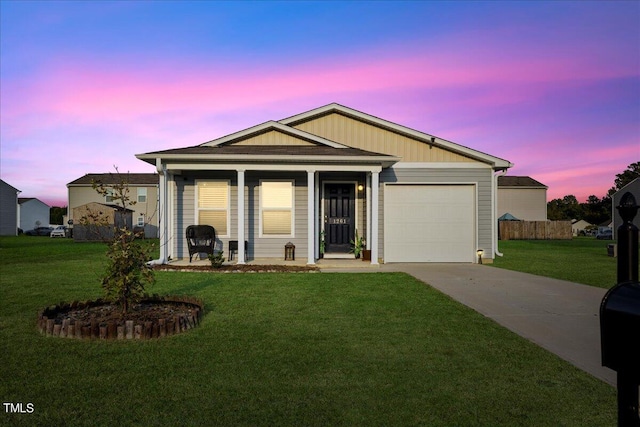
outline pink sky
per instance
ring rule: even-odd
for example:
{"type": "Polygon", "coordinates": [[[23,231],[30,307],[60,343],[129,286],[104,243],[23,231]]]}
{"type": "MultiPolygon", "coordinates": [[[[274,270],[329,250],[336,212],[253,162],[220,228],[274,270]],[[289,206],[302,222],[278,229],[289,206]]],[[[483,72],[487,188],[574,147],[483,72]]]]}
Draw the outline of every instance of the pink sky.
{"type": "Polygon", "coordinates": [[[67,3],[2,3],[0,178],[22,191],[21,196],[36,197],[51,205],[66,206],[66,183],[86,174],[114,171],[154,172],[153,168],[133,157],[138,153],[195,145],[270,120],[278,120],[333,101],[513,162],[509,175],[528,175],[548,186],[548,200],[572,194],[584,201],[589,195],[604,196],[618,174],[640,157],[640,7],[636,2],[545,3],[511,2],[498,8],[491,2],[412,3],[342,3],[263,3],[250,8],[248,3],[162,3],[79,2],[81,11],[67,3]],[[281,16],[286,11],[297,13],[295,24],[281,16]],[[262,26],[268,15],[273,25],[262,26]],[[205,25],[212,18],[218,26],[205,25]]]}

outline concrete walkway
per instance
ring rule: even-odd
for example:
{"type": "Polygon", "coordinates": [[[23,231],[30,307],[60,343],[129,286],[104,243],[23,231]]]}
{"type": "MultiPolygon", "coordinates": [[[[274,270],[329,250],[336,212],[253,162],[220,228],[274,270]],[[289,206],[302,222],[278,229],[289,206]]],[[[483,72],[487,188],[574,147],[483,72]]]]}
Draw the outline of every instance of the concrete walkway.
{"type": "Polygon", "coordinates": [[[590,286],[487,266],[472,264],[386,264],[373,271],[387,272],[392,271],[405,272],[428,284],[521,336],[544,348],[592,375],[614,386],[616,382],[616,375],[614,371],[601,366],[600,343],[599,307],[606,290],[590,286]]]}

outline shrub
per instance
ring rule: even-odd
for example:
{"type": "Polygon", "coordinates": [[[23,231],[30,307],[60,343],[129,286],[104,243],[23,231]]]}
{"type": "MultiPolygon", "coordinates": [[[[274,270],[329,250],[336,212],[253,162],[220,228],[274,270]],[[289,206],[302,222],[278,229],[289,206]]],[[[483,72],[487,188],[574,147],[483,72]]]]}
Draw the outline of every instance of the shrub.
{"type": "Polygon", "coordinates": [[[211,263],[211,267],[214,268],[221,268],[225,260],[223,256],[223,251],[219,251],[219,252],[213,254],[209,254],[208,257],[211,263]]]}

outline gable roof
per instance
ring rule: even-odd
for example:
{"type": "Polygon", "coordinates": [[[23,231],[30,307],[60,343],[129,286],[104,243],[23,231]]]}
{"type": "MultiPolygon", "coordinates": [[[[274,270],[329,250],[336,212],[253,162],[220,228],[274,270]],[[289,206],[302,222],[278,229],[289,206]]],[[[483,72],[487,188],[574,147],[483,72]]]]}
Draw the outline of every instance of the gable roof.
{"type": "Polygon", "coordinates": [[[403,159],[394,153],[388,151],[384,154],[365,150],[367,146],[356,148],[351,146],[345,141],[338,142],[295,127],[296,125],[327,115],[336,113],[353,119],[394,133],[426,145],[439,148],[476,161],[490,165],[495,170],[507,169],[513,166],[510,162],[398,124],[334,103],[278,121],[269,121],[229,135],[206,142],[196,146],[158,151],[135,155],[140,159],[157,167],[160,160],[200,161],[217,162],[277,162],[294,163],[325,162],[372,162],[387,167],[403,159]],[[270,132],[281,133],[288,137],[281,140],[277,138],[268,140],[261,136],[270,132]],[[251,138],[261,138],[260,145],[255,145],[251,138]]]}
{"type": "Polygon", "coordinates": [[[3,186],[16,192],[16,194],[22,192],[16,188],[12,186],[6,182],[4,180],[0,179],[0,184],[3,186]]]}
{"type": "Polygon", "coordinates": [[[338,114],[384,129],[397,133],[422,142],[430,146],[435,146],[482,162],[491,164],[495,169],[508,169],[514,165],[508,161],[458,144],[457,144],[439,137],[419,131],[342,105],[336,103],[332,103],[279,121],[281,123],[290,126],[295,126],[314,119],[331,114],[338,114]]]}
{"type": "Polygon", "coordinates": [[[314,144],[328,146],[334,148],[348,148],[344,145],[295,128],[287,126],[275,121],[269,121],[264,123],[214,140],[203,143],[201,146],[218,146],[234,142],[271,131],[277,131],[309,142],[314,144]]]}
{"type": "Polygon", "coordinates": [[[91,185],[95,180],[107,185],[120,184],[124,178],[129,185],[140,185],[149,186],[158,185],[159,181],[158,174],[150,173],[97,173],[93,174],[87,174],[67,184],[67,186],[86,185],[91,185]]]}
{"type": "Polygon", "coordinates": [[[47,207],[49,207],[49,205],[36,198],[32,197],[19,197],[18,199],[18,203],[19,205],[23,205],[30,202],[36,202],[47,207]]]}
{"type": "Polygon", "coordinates": [[[498,176],[498,187],[509,187],[532,188],[541,188],[548,189],[547,186],[539,182],[528,176],[498,176]]]}

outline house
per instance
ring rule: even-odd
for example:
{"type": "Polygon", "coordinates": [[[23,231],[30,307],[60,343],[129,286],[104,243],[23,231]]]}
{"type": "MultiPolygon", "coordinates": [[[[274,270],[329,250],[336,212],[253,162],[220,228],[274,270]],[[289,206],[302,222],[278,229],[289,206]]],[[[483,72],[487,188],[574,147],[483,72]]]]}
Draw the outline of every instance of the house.
{"type": "Polygon", "coordinates": [[[107,241],[113,238],[115,228],[124,228],[133,229],[133,215],[134,211],[115,204],[108,204],[93,202],[92,202],[73,208],[73,217],[75,218],[73,235],[74,241],[107,241]]]}
{"type": "Polygon", "coordinates": [[[0,180],[0,235],[7,235],[14,236],[18,235],[19,221],[18,195],[20,191],[2,180],[0,180]]]}
{"type": "Polygon", "coordinates": [[[477,250],[483,249],[483,261],[491,261],[497,248],[497,223],[496,208],[497,174],[513,166],[506,160],[334,103],[278,121],[269,121],[196,146],[138,154],[138,158],[155,166],[159,174],[160,209],[162,218],[160,234],[160,262],[188,257],[185,228],[193,224],[212,224],[217,231],[218,249],[227,250],[230,241],[238,244],[237,263],[245,263],[245,248],[248,258],[282,258],[287,242],[295,245],[297,254],[313,265],[320,256],[321,238],[325,258],[348,256],[356,231],[365,240],[373,265],[382,262],[477,262],[477,250]]]}
{"type": "Polygon", "coordinates": [[[521,220],[528,221],[547,221],[547,191],[548,187],[532,178],[527,176],[498,176],[498,217],[509,213],[521,220]]]}
{"type": "Polygon", "coordinates": [[[586,229],[589,227],[594,227],[593,225],[588,222],[584,220],[573,220],[571,225],[572,229],[572,235],[574,236],[583,235],[586,233],[586,229]]]}
{"type": "Polygon", "coordinates": [[[42,226],[48,226],[50,223],[50,206],[36,198],[18,198],[19,214],[19,220],[20,228],[25,231],[33,229],[42,226]]]}
{"type": "MultiPolygon", "coordinates": [[[[612,198],[612,217],[613,221],[612,226],[613,227],[614,239],[617,241],[618,237],[617,228],[624,223],[617,208],[620,204],[623,195],[628,192],[634,196],[636,202],[640,207],[640,178],[636,178],[614,194],[612,198]]],[[[640,228],[640,213],[637,213],[633,220],[633,224],[640,228]]]]}
{"type": "Polygon", "coordinates": [[[119,184],[126,181],[129,191],[128,197],[134,204],[126,206],[132,211],[133,227],[144,227],[146,237],[158,237],[158,227],[160,219],[158,212],[158,175],[153,173],[108,173],[100,174],[94,173],[85,175],[67,184],[68,192],[68,211],[67,222],[73,221],[69,224],[77,224],[77,219],[74,213],[74,209],[92,202],[107,204],[113,204],[113,199],[110,194],[104,195],[99,194],[92,186],[93,182],[101,182],[106,186],[119,184]]]}

